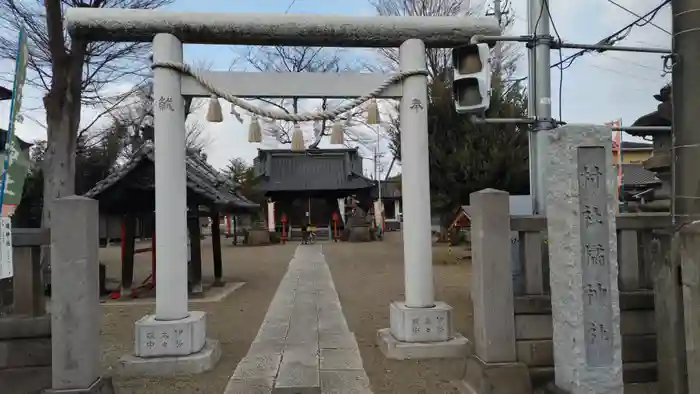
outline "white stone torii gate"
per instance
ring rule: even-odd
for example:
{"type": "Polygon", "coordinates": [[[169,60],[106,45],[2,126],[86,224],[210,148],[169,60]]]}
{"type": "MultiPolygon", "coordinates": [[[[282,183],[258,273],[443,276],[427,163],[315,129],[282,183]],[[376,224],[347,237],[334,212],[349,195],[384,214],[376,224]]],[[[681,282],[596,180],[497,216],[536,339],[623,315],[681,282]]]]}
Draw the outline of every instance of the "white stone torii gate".
{"type": "Polygon", "coordinates": [[[167,12],[148,10],[72,8],[66,11],[65,23],[73,39],[122,42],[153,42],[154,77],[155,111],[154,115],[156,160],[155,167],[156,199],[156,244],[158,280],[155,314],[146,316],[136,323],[135,355],[123,358],[124,365],[133,365],[135,372],[152,374],[194,372],[202,369],[200,360],[209,358],[212,367],[218,354],[217,342],[205,340],[205,312],[188,311],[184,96],[209,97],[213,92],[200,82],[205,80],[218,90],[217,95],[228,99],[266,97],[334,98],[363,97],[391,78],[398,81],[372,97],[401,99],[400,109],[404,221],[405,302],[395,302],[390,306],[391,328],[379,331],[379,342],[384,353],[390,358],[463,356],[467,342],[460,334],[452,332],[451,307],[434,299],[431,241],[427,114],[426,47],[452,47],[468,44],[473,35],[498,35],[500,30],[496,19],[479,17],[378,17],[295,14],[236,14],[167,12]],[[348,73],[278,73],[200,72],[195,79],[180,68],[168,66],[183,63],[183,43],[243,45],[321,46],[332,47],[400,47],[400,75],[348,73]]]}

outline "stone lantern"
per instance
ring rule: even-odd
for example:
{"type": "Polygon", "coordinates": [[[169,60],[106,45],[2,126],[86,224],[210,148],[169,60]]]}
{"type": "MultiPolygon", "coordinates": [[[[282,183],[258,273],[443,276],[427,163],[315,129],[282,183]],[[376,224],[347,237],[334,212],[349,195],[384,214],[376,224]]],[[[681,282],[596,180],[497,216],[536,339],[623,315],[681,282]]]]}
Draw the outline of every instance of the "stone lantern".
{"type": "Polygon", "coordinates": [[[671,130],[655,129],[652,127],[668,127],[672,126],[672,90],[670,85],[667,85],[660,90],[659,94],[654,95],[654,98],[660,102],[656,111],[645,115],[636,120],[633,124],[631,129],[627,133],[639,137],[651,137],[653,140],[653,156],[646,160],[643,164],[646,169],[655,173],[662,183],[661,188],[655,191],[655,201],[649,204],[645,210],[666,211],[670,209],[671,187],[671,156],[672,134],[671,130]],[[635,127],[647,127],[650,129],[639,129],[635,130],[635,127]]]}

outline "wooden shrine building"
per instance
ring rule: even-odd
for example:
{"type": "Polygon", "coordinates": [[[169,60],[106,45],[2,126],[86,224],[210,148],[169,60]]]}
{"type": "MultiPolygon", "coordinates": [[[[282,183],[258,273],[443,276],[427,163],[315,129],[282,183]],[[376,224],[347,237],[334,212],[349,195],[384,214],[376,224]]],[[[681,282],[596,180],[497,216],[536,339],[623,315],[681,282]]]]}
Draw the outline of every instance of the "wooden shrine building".
{"type": "MultiPolygon", "coordinates": [[[[122,231],[123,235],[121,292],[131,293],[133,278],[135,228],[137,219],[151,224],[150,233],[154,233],[155,189],[154,163],[156,159],[152,143],[146,143],[127,162],[93,187],[85,196],[99,200],[100,215],[115,215],[123,218],[122,231]]],[[[219,214],[240,213],[259,210],[259,205],[249,200],[240,194],[238,185],[224,177],[203,159],[196,155],[188,155],[186,161],[188,220],[191,247],[190,280],[193,293],[201,292],[201,231],[200,216],[209,216],[212,220],[212,239],[214,270],[214,286],[223,285],[222,276],[222,264],[219,219],[219,214]]]]}
{"type": "Polygon", "coordinates": [[[362,158],[356,149],[311,149],[301,152],[280,149],[268,150],[259,149],[258,157],[254,161],[254,169],[258,188],[273,204],[268,204],[268,218],[274,218],[274,222],[267,225],[278,230],[281,225],[281,219],[285,217],[289,228],[298,228],[305,222],[317,228],[330,228],[334,211],[344,218],[350,204],[344,204],[347,197],[354,197],[364,210],[369,210],[376,193],[376,182],[364,176],[362,169],[362,158]]]}

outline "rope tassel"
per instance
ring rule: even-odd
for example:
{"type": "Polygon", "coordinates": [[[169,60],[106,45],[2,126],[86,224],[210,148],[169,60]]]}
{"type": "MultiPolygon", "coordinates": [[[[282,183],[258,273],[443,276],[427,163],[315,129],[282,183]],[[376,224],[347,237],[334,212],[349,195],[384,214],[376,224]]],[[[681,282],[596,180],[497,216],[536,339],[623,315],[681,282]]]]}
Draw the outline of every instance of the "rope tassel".
{"type": "Polygon", "coordinates": [[[367,118],[367,124],[373,125],[375,124],[379,124],[380,122],[380,116],[376,99],[371,99],[367,110],[368,111],[367,118]]]}
{"type": "Polygon", "coordinates": [[[251,115],[251,122],[249,127],[248,140],[251,143],[258,143],[262,142],[262,136],[261,127],[257,115],[251,115]]]}
{"type": "Polygon", "coordinates": [[[219,123],[223,122],[223,115],[221,105],[217,96],[216,95],[212,95],[209,101],[209,104],[207,112],[206,119],[209,122],[215,123],[219,123]]]}
{"type": "Polygon", "coordinates": [[[295,122],[291,140],[291,151],[305,151],[306,148],[305,145],[303,133],[299,123],[295,122]]]}
{"type": "Polygon", "coordinates": [[[332,127],[330,138],[330,143],[336,145],[340,145],[344,144],[344,126],[341,120],[336,120],[332,127]]]}

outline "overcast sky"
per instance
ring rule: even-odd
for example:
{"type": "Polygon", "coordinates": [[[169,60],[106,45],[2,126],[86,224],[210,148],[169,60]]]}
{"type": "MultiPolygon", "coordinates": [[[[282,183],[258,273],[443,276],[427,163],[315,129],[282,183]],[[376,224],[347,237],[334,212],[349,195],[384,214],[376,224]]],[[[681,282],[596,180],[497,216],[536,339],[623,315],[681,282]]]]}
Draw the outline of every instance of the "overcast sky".
{"type": "MultiPolygon", "coordinates": [[[[652,97],[669,78],[663,76],[661,55],[620,52],[607,52],[602,54],[587,54],[575,61],[572,66],[564,71],[561,98],[559,92],[560,75],[558,69],[552,69],[552,86],[553,116],[558,117],[560,98],[562,118],[567,122],[598,124],[618,119],[624,124],[631,124],[636,118],[655,109],[657,103],[652,97]]],[[[563,40],[575,43],[594,43],[637,18],[606,0],[551,0],[553,21],[563,40]]],[[[192,116],[192,121],[203,121],[209,143],[206,149],[212,166],[222,168],[230,158],[240,157],[252,164],[258,148],[275,147],[274,141],[268,141],[263,145],[247,143],[247,124],[240,124],[229,116],[224,123],[208,124],[203,119],[204,108],[192,116]]],[[[246,12],[284,12],[290,5],[290,0],[233,1],[229,0],[177,0],[169,9],[185,11],[246,12]]],[[[671,31],[670,6],[665,6],[650,25],[633,28],[621,45],[670,48],[672,38],[664,30],[671,31]]],[[[45,138],[45,116],[40,99],[44,92],[26,88],[23,106],[24,122],[17,127],[17,135],[28,141],[45,138]]],[[[328,13],[362,15],[373,15],[373,10],[366,1],[295,0],[289,13],[328,13]]],[[[213,69],[228,69],[235,59],[240,57],[241,49],[232,47],[187,45],[185,49],[185,62],[203,62],[211,63],[213,69]]],[[[515,23],[509,34],[526,34],[526,0],[509,0],[513,3],[515,23]]],[[[614,0],[620,5],[639,15],[644,14],[659,4],[661,0],[614,0]]],[[[83,112],[83,124],[90,123],[100,109],[87,108],[83,112]]],[[[0,71],[7,75],[14,68],[12,62],[0,60],[0,71]]],[[[9,105],[4,103],[0,105],[0,119],[9,119],[9,105]]],[[[517,76],[527,76],[526,57],[522,57],[517,76]]],[[[381,160],[385,171],[392,157],[386,152],[381,160]]],[[[552,51],[552,63],[559,59],[558,51],[552,51]]],[[[378,148],[382,151],[386,151],[386,141],[381,141],[378,148]]],[[[374,145],[368,144],[370,150],[364,150],[363,154],[369,157],[374,145]]],[[[576,51],[563,49],[563,57],[576,51]]],[[[368,58],[375,55],[365,51],[361,56],[368,58]]],[[[126,83],[122,86],[111,87],[116,90],[125,89],[126,83]]],[[[363,134],[372,140],[372,131],[363,134]]],[[[365,162],[365,168],[371,167],[371,162],[365,162]]],[[[227,115],[229,106],[223,105],[227,115]]]]}

